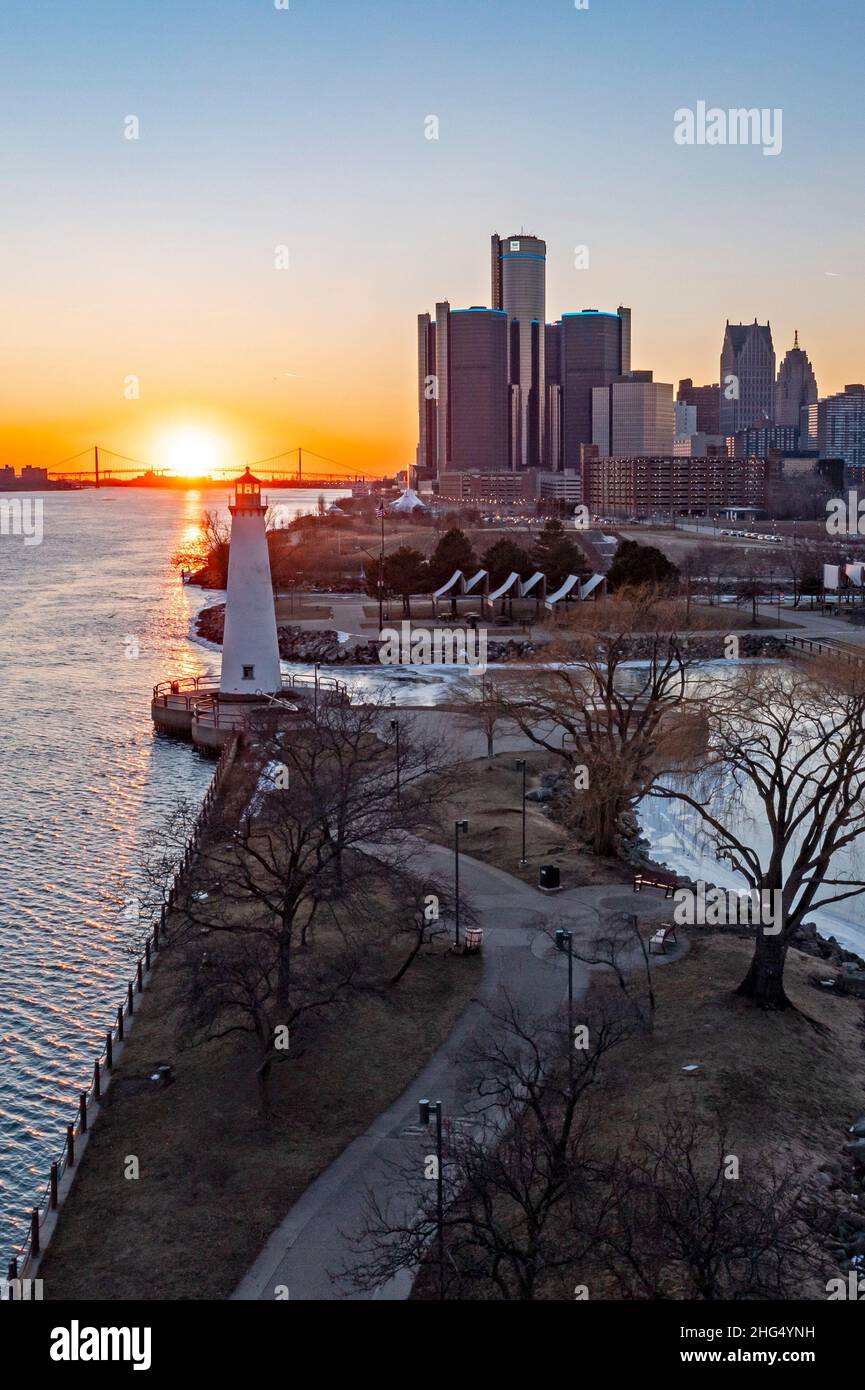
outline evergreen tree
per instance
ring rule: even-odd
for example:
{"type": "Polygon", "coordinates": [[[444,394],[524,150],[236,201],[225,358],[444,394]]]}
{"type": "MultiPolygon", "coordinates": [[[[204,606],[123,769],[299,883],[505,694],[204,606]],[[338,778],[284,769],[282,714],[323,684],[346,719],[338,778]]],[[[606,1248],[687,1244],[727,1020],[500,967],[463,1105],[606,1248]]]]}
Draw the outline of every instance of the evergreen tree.
{"type": "Polygon", "coordinates": [[[412,595],[420,593],[427,587],[429,580],[429,567],[421,552],[411,547],[403,546],[385,556],[384,569],[384,584],[387,591],[398,594],[402,599],[404,616],[411,618],[410,600],[412,595]]]}
{"type": "Polygon", "coordinates": [[[517,572],[522,578],[526,578],[532,566],[532,561],[528,552],[521,546],[507,537],[503,537],[487,548],[481,560],[481,566],[489,572],[491,587],[495,588],[502,584],[512,572],[517,572]]]}
{"type": "Polygon", "coordinates": [[[590,570],[583,552],[566,531],[561,521],[557,519],[550,519],[545,524],[532,549],[531,563],[546,575],[548,592],[556,590],[571,573],[583,580],[588,577],[590,570]]]}
{"type": "Polygon", "coordinates": [[[625,540],[620,543],[607,577],[610,591],[647,585],[673,585],[679,578],[678,568],[657,548],[629,540],[625,540]]]}
{"type": "Polygon", "coordinates": [[[470,573],[478,567],[470,540],[463,531],[453,527],[442,536],[435,548],[429,562],[429,569],[432,587],[439,587],[448,581],[456,569],[466,573],[470,573]]]}

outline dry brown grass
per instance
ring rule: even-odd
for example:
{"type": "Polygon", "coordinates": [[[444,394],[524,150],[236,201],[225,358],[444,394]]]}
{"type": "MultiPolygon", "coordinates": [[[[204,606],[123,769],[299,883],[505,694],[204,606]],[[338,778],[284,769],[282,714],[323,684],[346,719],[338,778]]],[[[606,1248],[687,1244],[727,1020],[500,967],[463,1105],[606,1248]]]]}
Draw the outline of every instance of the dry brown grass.
{"type": "Polygon", "coordinates": [[[528,882],[537,884],[539,865],[545,864],[559,865],[563,888],[623,881],[628,877],[628,868],[617,861],[602,860],[577,844],[568,830],[544,812],[549,803],[526,802],[526,842],[528,867],[520,868],[522,773],[516,769],[516,761],[525,756],[527,763],[527,791],[540,785],[539,772],[559,768],[559,762],[544,751],[522,753],[512,752],[496,754],[492,762],[482,759],[464,765],[459,793],[443,801],[440,810],[445,825],[465,816],[469,822],[469,831],[459,838],[464,852],[528,882]]]}
{"type": "MultiPolygon", "coordinates": [[[[101,1114],[41,1271],[47,1299],[223,1299],[231,1293],[273,1230],[311,1181],[402,1092],[450,1030],[478,985],[479,959],[451,956],[441,947],[419,958],[395,991],[354,999],[337,1018],[322,1019],[300,1050],[274,1069],[273,1090],[278,1117],[269,1123],[260,1119],[255,1082],[256,1057],[252,1043],[234,1038],[183,1053],[177,1050],[178,1007],[170,951],[162,956],[101,1114]],[[165,1090],[135,1085],[165,1060],[175,1065],[176,1083],[165,1090]],[[140,1179],[124,1178],[126,1156],[139,1158],[140,1179]]],[[[381,964],[383,976],[403,958],[403,945],[381,964]]]]}
{"type": "Polygon", "coordinates": [[[657,1008],[654,1030],[649,1037],[631,1040],[612,1055],[606,1074],[600,1133],[611,1145],[640,1120],[658,1120],[666,1099],[694,1099],[704,1112],[719,1111],[729,1125],[733,1151],[743,1156],[768,1148],[797,1154],[807,1169],[838,1155],[847,1127],[861,1112],[865,1073],[861,1003],[814,988],[812,981],[833,972],[824,963],[791,950],[786,975],[788,994],[797,1012],[763,1013],[732,992],[745,974],[754,946],[748,940],[727,934],[692,933],[689,952],[680,960],[654,973],[657,1008]],[[684,1074],[682,1066],[699,1063],[700,1072],[684,1074]]]}

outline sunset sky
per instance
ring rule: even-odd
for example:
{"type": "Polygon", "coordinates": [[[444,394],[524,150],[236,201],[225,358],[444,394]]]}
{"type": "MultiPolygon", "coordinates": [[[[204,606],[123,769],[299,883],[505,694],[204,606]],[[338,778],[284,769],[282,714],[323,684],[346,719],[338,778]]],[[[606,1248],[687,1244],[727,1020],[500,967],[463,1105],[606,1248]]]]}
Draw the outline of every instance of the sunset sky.
{"type": "Polygon", "coordinates": [[[715,381],[725,319],[771,321],[779,360],[798,329],[823,393],[865,378],[865,303],[862,63],[865,17],[853,0],[730,0],[723,5],[682,0],[591,0],[587,12],[559,0],[291,0],[287,11],[266,0],[5,0],[0,11],[0,463],[50,465],[93,443],[163,465],[182,439],[210,438],[224,463],[261,458],[300,445],[364,470],[388,473],[413,461],[416,441],[416,315],[447,296],[454,307],[489,303],[489,235],[525,229],[548,239],[548,319],[585,306],[633,308],[634,364],[665,380],[715,381]],[[783,108],[783,152],[769,159],[757,148],[681,148],[673,142],[673,112],[704,99],[709,105],[783,108]],[[573,268],[577,244],[589,246],[591,270],[573,268]],[[441,121],[438,141],[424,138],[429,114],[441,121]],[[140,139],[123,137],[127,116],[140,120],[140,139]],[[124,399],[126,379],[140,380],[140,400],[124,399]],[[280,245],[289,247],[289,270],[273,266],[280,245]]]}

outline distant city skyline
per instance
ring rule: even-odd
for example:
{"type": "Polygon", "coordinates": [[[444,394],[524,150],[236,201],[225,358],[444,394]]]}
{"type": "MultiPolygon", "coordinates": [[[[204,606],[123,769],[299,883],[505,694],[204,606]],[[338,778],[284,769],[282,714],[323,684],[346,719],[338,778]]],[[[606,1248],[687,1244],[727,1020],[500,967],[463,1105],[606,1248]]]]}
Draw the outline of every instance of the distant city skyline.
{"type": "Polygon", "coordinates": [[[547,242],[547,303],[559,314],[629,304],[635,316],[631,363],[665,382],[715,382],[724,323],[770,322],[779,362],[800,334],[824,397],[865,378],[860,328],[865,312],[861,243],[865,193],[855,175],[864,130],[857,86],[865,16],[836,0],[755,9],[745,0],[695,13],[685,2],[526,6],[501,0],[494,7],[444,0],[437,6],[295,0],[286,11],[229,0],[152,1],[144,8],[90,0],[86,12],[9,4],[0,12],[3,214],[0,230],[0,464],[50,466],[99,439],[113,450],[160,465],[186,436],[219,467],[302,446],[369,472],[391,472],[414,462],[417,439],[417,312],[448,297],[454,309],[490,304],[489,233],[526,229],[547,242]],[[759,148],[676,144],[675,112],[707,105],[783,110],[783,150],[768,160],[759,148]]]}

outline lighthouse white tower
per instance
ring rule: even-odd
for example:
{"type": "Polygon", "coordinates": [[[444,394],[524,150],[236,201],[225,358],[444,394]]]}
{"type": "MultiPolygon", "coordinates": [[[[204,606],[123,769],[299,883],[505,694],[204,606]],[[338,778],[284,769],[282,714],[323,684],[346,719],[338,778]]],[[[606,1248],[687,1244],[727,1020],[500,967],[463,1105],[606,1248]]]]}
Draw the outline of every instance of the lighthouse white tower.
{"type": "Polygon", "coordinates": [[[273,693],[281,688],[277,629],[265,527],[266,506],[261,501],[261,482],[247,469],[235,482],[234,502],[229,506],[232,521],[220,688],[220,699],[254,698],[257,692],[273,693]]]}

